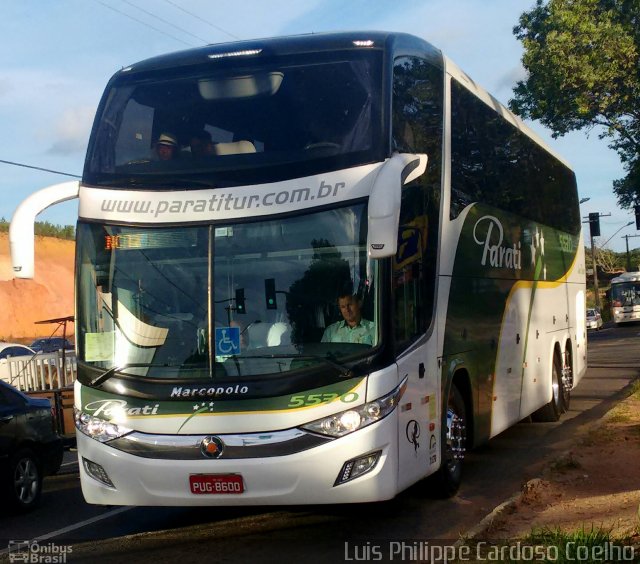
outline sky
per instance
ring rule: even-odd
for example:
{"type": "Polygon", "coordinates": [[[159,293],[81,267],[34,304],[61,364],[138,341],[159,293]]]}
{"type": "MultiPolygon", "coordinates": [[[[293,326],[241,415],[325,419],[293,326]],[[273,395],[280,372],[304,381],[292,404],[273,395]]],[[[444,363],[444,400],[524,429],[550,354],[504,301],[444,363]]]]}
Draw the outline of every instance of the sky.
{"type": "MultiPolygon", "coordinates": [[[[109,78],[119,69],[152,56],[213,43],[302,33],[357,30],[400,31],[420,36],[438,48],[505,105],[510,98],[516,81],[526,76],[521,63],[522,47],[512,31],[520,15],[535,5],[533,0],[100,0],[0,0],[0,104],[0,159],[77,175],[81,175],[90,128],[99,99],[109,78]]],[[[624,226],[635,218],[630,210],[621,210],[612,191],[612,181],[625,175],[618,157],[595,132],[576,132],[555,140],[544,126],[530,121],[529,125],[572,166],[576,173],[580,198],[591,198],[581,206],[582,217],[593,211],[610,216],[602,217],[599,244],[620,252],[626,249],[624,235],[636,235],[635,225],[624,226]]],[[[41,188],[73,178],[0,163],[0,217],[9,220],[22,199],[41,188]]],[[[37,219],[63,225],[75,224],[78,209],[75,200],[46,209],[37,219]]],[[[629,238],[630,249],[640,247],[640,239],[629,238]]],[[[587,226],[585,240],[590,240],[587,226]]]]}

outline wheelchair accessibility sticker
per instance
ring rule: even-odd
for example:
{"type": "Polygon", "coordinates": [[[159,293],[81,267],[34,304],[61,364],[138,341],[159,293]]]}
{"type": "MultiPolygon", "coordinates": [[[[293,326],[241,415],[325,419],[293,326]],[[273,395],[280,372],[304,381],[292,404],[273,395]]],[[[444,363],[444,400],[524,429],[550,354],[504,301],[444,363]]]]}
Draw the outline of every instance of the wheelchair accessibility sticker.
{"type": "Polygon", "coordinates": [[[240,354],[240,327],[223,327],[215,329],[215,352],[216,356],[226,356],[240,354]]]}

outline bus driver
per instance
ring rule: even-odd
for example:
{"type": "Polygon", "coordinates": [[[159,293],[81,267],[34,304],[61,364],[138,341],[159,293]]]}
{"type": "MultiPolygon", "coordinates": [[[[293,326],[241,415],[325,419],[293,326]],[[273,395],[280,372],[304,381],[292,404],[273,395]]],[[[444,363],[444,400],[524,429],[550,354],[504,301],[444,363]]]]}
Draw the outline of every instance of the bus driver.
{"type": "Polygon", "coordinates": [[[165,132],[160,135],[154,146],[156,158],[161,161],[168,161],[175,158],[178,147],[177,137],[171,133],[165,132]]]}
{"type": "Polygon", "coordinates": [[[332,342],[355,343],[373,345],[375,336],[375,324],[371,321],[362,318],[361,311],[362,301],[357,295],[345,294],[338,297],[338,304],[343,320],[337,322],[327,327],[320,342],[332,342]]]}

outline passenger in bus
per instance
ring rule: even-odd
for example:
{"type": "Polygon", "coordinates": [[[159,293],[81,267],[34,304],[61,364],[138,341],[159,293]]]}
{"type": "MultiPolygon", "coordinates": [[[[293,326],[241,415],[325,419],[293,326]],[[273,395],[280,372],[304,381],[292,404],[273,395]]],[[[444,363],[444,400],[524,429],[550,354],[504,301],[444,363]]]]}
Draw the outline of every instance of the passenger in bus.
{"type": "Polygon", "coordinates": [[[154,146],[156,157],[161,161],[166,161],[173,160],[177,154],[178,144],[176,136],[171,133],[165,132],[160,135],[154,146]]]}
{"type": "Polygon", "coordinates": [[[322,149],[340,149],[342,139],[330,120],[321,112],[316,112],[307,119],[306,126],[304,148],[305,150],[322,149]]]}
{"type": "Polygon", "coordinates": [[[214,156],[215,154],[214,144],[210,132],[205,130],[201,130],[192,135],[189,142],[191,154],[194,157],[201,157],[214,156]]]}
{"type": "Polygon", "coordinates": [[[343,320],[336,322],[327,327],[322,337],[321,342],[332,342],[353,343],[373,345],[375,338],[375,324],[371,321],[364,319],[361,312],[362,302],[358,295],[345,294],[338,297],[338,304],[343,320]]]}

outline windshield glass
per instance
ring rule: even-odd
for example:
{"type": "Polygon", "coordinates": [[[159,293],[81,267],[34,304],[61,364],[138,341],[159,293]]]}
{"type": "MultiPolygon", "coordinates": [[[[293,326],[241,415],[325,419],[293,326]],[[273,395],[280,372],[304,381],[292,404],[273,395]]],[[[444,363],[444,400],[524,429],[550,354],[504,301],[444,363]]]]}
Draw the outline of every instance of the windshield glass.
{"type": "Polygon", "coordinates": [[[79,223],[78,230],[78,348],[80,360],[103,371],[116,368],[128,374],[157,378],[188,379],[275,375],[315,366],[338,367],[368,354],[378,341],[378,312],[375,288],[376,268],[366,257],[367,205],[363,204],[274,221],[195,227],[141,228],[79,223]]]}
{"type": "Polygon", "coordinates": [[[640,305],[640,281],[636,282],[630,282],[615,284],[612,285],[611,290],[611,297],[613,305],[617,307],[640,305]]]}
{"type": "Polygon", "coordinates": [[[367,50],[262,58],[248,66],[238,62],[238,58],[211,60],[207,65],[140,73],[121,73],[106,93],[90,144],[85,170],[84,183],[106,186],[142,186],[163,189],[196,185],[224,187],[233,185],[272,182],[382,160],[380,85],[381,51],[367,50]]]}

